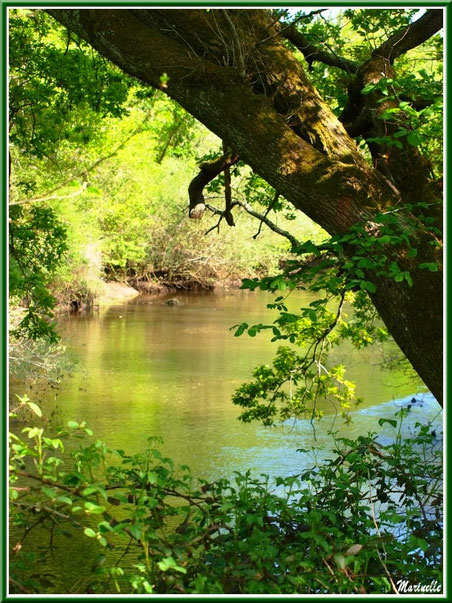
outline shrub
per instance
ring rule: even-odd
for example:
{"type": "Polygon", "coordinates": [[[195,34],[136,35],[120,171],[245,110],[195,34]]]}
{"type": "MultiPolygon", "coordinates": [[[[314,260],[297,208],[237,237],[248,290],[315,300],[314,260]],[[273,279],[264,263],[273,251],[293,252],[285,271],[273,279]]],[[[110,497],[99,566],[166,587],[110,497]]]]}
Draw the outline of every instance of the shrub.
{"type": "Polygon", "coordinates": [[[11,512],[12,534],[11,585],[16,592],[60,592],[55,571],[44,571],[42,551],[34,565],[27,556],[38,553],[23,541],[30,530],[50,530],[49,554],[54,536],[72,537],[76,531],[97,544],[99,554],[91,568],[86,568],[85,592],[160,593],[320,594],[329,593],[395,593],[400,579],[419,585],[442,581],[442,459],[439,442],[429,426],[416,425],[416,436],[405,442],[398,431],[392,444],[380,444],[375,434],[335,441],[333,456],[300,475],[272,480],[265,476],[255,477],[248,472],[236,475],[234,482],[223,479],[213,483],[195,480],[186,466],[177,467],[155,447],[156,437],[148,440],[153,447],[133,456],[121,450],[110,450],[101,441],[84,442],[93,435],[83,422],[69,421],[68,428],[49,438],[42,427],[25,427],[26,438],[11,434],[11,512]]]}

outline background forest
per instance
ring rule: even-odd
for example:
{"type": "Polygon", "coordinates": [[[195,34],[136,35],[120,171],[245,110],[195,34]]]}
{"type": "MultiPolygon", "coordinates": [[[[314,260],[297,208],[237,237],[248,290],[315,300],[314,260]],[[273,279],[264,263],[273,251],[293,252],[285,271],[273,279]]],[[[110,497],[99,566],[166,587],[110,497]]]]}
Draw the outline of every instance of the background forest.
{"type": "MultiPolygon", "coordinates": [[[[335,354],[341,344],[363,351],[385,348],[388,371],[402,371],[415,393],[427,390],[403,353],[398,349],[370,299],[377,289],[371,274],[383,274],[402,287],[413,288],[413,274],[385,250],[390,246],[404,261],[418,261],[417,269],[432,274],[441,271],[440,263],[425,256],[422,246],[440,249],[441,228],[432,199],[389,206],[375,215],[377,236],[359,227],[332,237],[239,158],[204,185],[205,214],[202,221],[189,219],[190,184],[205,165],[210,166],[229,151],[227,145],[166,94],[169,76],[162,72],[158,90],[123,72],[75,33],[41,9],[9,9],[9,294],[10,358],[11,592],[28,594],[62,592],[65,571],[58,552],[62,542],[89,550],[87,568],[69,593],[199,593],[266,594],[399,593],[400,582],[442,588],[442,447],[439,433],[428,420],[409,423],[411,404],[389,418],[383,413],[378,423],[381,430],[351,439],[331,430],[331,453],[302,474],[276,479],[239,472],[234,480],[207,481],[162,455],[158,438],[150,438],[147,450],[134,454],[96,440],[84,416],[60,426],[33,394],[61,386],[69,360],[60,339],[65,316],[117,301],[111,296],[110,282],[125,283],[145,294],[177,295],[181,292],[237,288],[274,293],[268,308],[279,313],[274,322],[238,322],[229,337],[269,335],[278,345],[273,363],[257,366],[248,382],[236,387],[232,402],[241,408],[241,423],[259,421],[268,427],[298,417],[312,424],[328,412],[323,402],[331,403],[347,425],[360,402],[359,389],[335,354]],[[295,311],[291,305],[291,292],[307,292],[310,303],[295,311]]],[[[397,77],[381,77],[360,89],[362,98],[379,97],[379,135],[354,134],[363,163],[371,167],[379,153],[412,152],[429,166],[429,180],[442,195],[442,142],[443,36],[437,32],[396,59],[397,77]]],[[[424,10],[410,9],[272,10],[272,23],[294,32],[286,42],[335,116],[346,114],[355,65],[362,64],[372,52],[423,15],[424,10]],[[299,48],[313,44],[313,59],[299,48]],[[318,47],[330,58],[319,60],[318,47]]]]}
{"type": "MultiPolygon", "coordinates": [[[[237,285],[239,277],[267,274],[276,268],[290,245],[279,237],[266,234],[254,239],[259,223],[242,210],[234,232],[225,226],[205,237],[205,232],[217,223],[217,218],[201,225],[187,220],[188,185],[199,162],[214,157],[221,149],[221,142],[198,123],[179,106],[159,92],[151,90],[123,74],[81,41],[73,39],[42,11],[17,11],[11,15],[10,61],[11,65],[10,103],[11,119],[11,178],[10,187],[12,256],[11,271],[11,294],[20,298],[26,293],[32,298],[26,323],[35,334],[47,327],[39,319],[53,303],[46,293],[47,284],[59,304],[90,302],[103,292],[101,280],[127,281],[158,291],[158,283],[184,288],[207,288],[229,282],[237,285]],[[23,242],[21,228],[28,228],[31,221],[42,226],[34,229],[34,238],[23,242]],[[46,256],[34,256],[37,240],[44,244],[46,256]],[[28,251],[27,262],[21,256],[28,251]]],[[[234,176],[234,190],[248,203],[261,204],[263,213],[274,198],[269,186],[247,169],[237,167],[234,176]]],[[[298,221],[292,230],[315,236],[322,231],[306,218],[298,221]]],[[[272,210],[282,210],[277,222],[294,225],[294,214],[280,202],[272,210]]],[[[212,187],[209,195],[214,206],[221,195],[221,178],[212,187]]]]}

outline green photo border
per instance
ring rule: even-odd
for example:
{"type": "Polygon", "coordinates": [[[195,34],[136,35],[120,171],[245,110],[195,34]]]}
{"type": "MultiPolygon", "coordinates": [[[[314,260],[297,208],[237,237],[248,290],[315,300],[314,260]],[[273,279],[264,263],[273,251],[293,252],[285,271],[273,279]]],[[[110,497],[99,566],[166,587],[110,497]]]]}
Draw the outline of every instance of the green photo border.
{"type": "MultiPolygon", "coordinates": [[[[356,0],[347,2],[331,1],[319,2],[315,0],[303,2],[235,1],[225,2],[211,1],[189,2],[162,2],[138,0],[134,2],[108,1],[63,2],[47,1],[15,1],[1,0],[1,29],[2,109],[1,132],[2,208],[0,236],[1,242],[1,277],[2,307],[0,327],[2,345],[1,352],[2,399],[1,430],[2,449],[1,460],[1,506],[2,548],[0,553],[2,574],[0,601],[25,600],[29,601],[66,599],[84,601],[87,597],[97,601],[126,600],[148,598],[154,600],[198,600],[213,601],[233,599],[246,599],[259,600],[263,598],[259,595],[169,595],[165,596],[157,595],[8,595],[7,570],[7,434],[8,415],[7,374],[7,192],[8,172],[7,126],[7,12],[9,8],[32,7],[80,7],[97,6],[126,7],[130,6],[203,8],[212,7],[300,7],[351,8],[356,7],[377,8],[427,8],[436,7],[445,9],[445,35],[446,39],[445,64],[445,153],[444,205],[445,209],[446,242],[451,231],[450,224],[451,216],[447,209],[448,194],[450,190],[448,175],[451,169],[451,154],[447,152],[452,128],[446,126],[452,123],[452,108],[450,104],[449,82],[452,76],[452,63],[448,46],[449,34],[452,29],[452,0],[422,2],[418,0],[395,2],[385,2],[356,0]]],[[[449,297],[448,267],[452,259],[450,246],[446,244],[445,297],[445,311],[446,390],[445,401],[449,390],[449,376],[450,340],[447,336],[450,310],[449,297]]],[[[269,600],[278,599],[309,600],[324,598],[352,599],[347,595],[282,595],[264,597],[269,600]]],[[[452,537],[448,532],[451,501],[449,499],[449,478],[445,490],[445,540],[447,561],[452,537]]],[[[448,479],[450,469],[447,457],[451,419],[445,405],[444,434],[445,472],[448,479]]],[[[428,599],[449,600],[452,565],[445,562],[444,595],[429,595],[428,599]]],[[[364,595],[354,596],[353,600],[370,600],[378,598],[388,600],[401,600],[399,595],[364,595]]],[[[426,595],[406,595],[403,600],[418,600],[426,595]]]]}

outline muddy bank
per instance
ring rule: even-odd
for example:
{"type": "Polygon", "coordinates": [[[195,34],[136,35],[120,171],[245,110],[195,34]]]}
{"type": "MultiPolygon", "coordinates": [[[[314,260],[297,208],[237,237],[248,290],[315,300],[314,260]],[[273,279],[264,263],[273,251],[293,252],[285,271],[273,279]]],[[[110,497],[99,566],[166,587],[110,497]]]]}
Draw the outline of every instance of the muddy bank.
{"type": "Polygon", "coordinates": [[[229,278],[213,281],[181,279],[176,279],[171,281],[161,280],[154,280],[145,278],[139,279],[128,279],[128,284],[141,293],[156,295],[165,295],[181,291],[194,291],[192,292],[212,291],[216,289],[237,289],[241,287],[242,279],[238,277],[229,278]]]}
{"type": "Polygon", "coordinates": [[[68,312],[73,313],[89,311],[100,306],[126,301],[134,298],[141,294],[151,295],[157,297],[171,295],[180,292],[205,292],[217,290],[235,290],[240,288],[242,279],[236,276],[211,282],[204,281],[181,279],[169,281],[145,278],[128,278],[125,282],[111,281],[98,281],[94,289],[90,290],[74,292],[71,299],[56,295],[57,303],[55,310],[56,315],[68,312]]]}

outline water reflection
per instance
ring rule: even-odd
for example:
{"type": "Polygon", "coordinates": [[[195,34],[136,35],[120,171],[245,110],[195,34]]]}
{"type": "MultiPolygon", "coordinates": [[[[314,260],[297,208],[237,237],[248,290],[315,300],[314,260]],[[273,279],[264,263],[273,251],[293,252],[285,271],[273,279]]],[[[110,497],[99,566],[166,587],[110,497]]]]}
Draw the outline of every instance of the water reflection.
{"type": "MultiPolygon", "coordinates": [[[[62,324],[63,342],[76,361],[76,368],[59,393],[58,403],[63,423],[70,419],[86,420],[98,439],[106,441],[109,446],[135,452],[144,449],[148,436],[161,435],[164,439],[164,451],[178,463],[189,464],[195,475],[209,479],[232,475],[235,470],[252,470],[273,475],[286,475],[301,472],[307,461],[295,449],[326,444],[335,409],[324,404],[327,417],[316,428],[317,441],[309,421],[299,421],[295,427],[290,423],[274,428],[263,428],[257,424],[245,425],[235,420],[240,410],[231,403],[231,395],[238,386],[249,378],[255,365],[270,362],[277,348],[266,333],[252,339],[246,335],[236,339],[229,327],[244,321],[249,323],[270,322],[277,316],[265,307],[274,297],[263,292],[253,293],[238,291],[232,294],[222,293],[177,295],[183,305],[167,306],[164,298],[140,297],[125,304],[111,306],[100,310],[99,314],[67,317],[62,324]]],[[[382,371],[372,351],[357,352],[347,345],[336,351],[334,361],[349,365],[348,378],[358,382],[357,394],[365,399],[365,407],[412,395],[414,386],[402,373],[382,371]]],[[[377,428],[373,415],[360,411],[354,413],[354,422],[347,427],[339,419],[334,427],[351,436],[377,428]]],[[[301,307],[313,300],[311,294],[296,291],[288,301],[291,308],[301,307]]]]}

